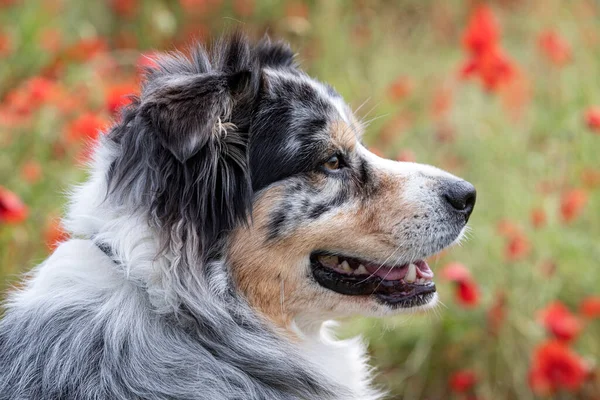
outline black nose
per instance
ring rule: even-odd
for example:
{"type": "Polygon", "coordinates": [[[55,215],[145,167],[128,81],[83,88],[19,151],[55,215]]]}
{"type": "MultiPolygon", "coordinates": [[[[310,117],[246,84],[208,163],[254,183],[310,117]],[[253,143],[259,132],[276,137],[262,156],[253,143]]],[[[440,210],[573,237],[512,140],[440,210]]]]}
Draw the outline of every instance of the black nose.
{"type": "Polygon", "coordinates": [[[468,182],[463,180],[451,182],[445,185],[443,196],[450,205],[456,210],[465,214],[467,219],[470,215],[474,207],[476,200],[476,190],[474,186],[468,182]]]}

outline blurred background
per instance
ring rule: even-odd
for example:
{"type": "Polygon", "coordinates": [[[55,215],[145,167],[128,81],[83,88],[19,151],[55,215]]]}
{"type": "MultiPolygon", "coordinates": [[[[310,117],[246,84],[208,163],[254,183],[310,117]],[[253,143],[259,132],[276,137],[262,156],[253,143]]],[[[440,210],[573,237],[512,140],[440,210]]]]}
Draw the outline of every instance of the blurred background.
{"type": "Polygon", "coordinates": [[[333,85],[369,125],[365,141],[374,151],[389,158],[435,164],[473,182],[479,191],[468,242],[431,260],[442,304],[435,312],[386,320],[358,319],[343,323],[343,335],[363,334],[368,341],[378,383],[391,388],[391,399],[600,399],[600,175],[600,5],[597,1],[521,0],[474,1],[324,0],[96,0],[0,0],[0,279],[2,290],[18,283],[18,274],[41,262],[65,236],[59,224],[69,186],[85,179],[86,141],[94,140],[138,88],[140,69],[150,64],[152,52],[183,47],[194,40],[204,42],[239,27],[258,39],[265,33],[291,42],[301,64],[310,74],[333,85]]]}

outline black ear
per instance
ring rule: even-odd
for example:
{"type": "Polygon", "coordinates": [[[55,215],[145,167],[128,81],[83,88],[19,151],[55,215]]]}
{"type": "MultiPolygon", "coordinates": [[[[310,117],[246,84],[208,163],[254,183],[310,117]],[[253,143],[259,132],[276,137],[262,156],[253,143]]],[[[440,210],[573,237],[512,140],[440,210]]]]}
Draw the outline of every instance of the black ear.
{"type": "Polygon", "coordinates": [[[227,133],[228,129],[237,128],[246,121],[240,120],[237,109],[242,110],[249,106],[258,90],[258,77],[255,71],[255,63],[250,56],[250,49],[245,37],[236,35],[215,47],[215,53],[210,62],[204,50],[200,46],[189,61],[181,63],[182,55],[177,55],[161,60],[162,70],[150,76],[142,94],[140,109],[141,116],[151,127],[161,144],[167,149],[181,162],[185,162],[208,144],[220,141],[227,133]],[[181,71],[181,65],[188,65],[185,69],[181,71]]]}
{"type": "Polygon", "coordinates": [[[265,35],[256,45],[255,50],[259,63],[261,67],[278,68],[286,68],[295,69],[299,67],[294,60],[294,54],[288,44],[282,41],[272,42],[269,37],[265,35]]]}

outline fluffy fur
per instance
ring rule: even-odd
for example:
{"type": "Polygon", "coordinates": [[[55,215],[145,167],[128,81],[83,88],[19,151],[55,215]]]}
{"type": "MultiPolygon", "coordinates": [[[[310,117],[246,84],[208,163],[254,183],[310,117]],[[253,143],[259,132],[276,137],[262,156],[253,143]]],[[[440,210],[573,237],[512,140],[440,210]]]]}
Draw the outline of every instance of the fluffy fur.
{"type": "Polygon", "coordinates": [[[159,68],[149,71],[140,95],[97,145],[88,181],[74,191],[65,225],[73,236],[29,274],[23,287],[9,295],[0,328],[0,399],[378,399],[382,394],[370,386],[370,374],[361,340],[335,341],[327,319],[353,314],[390,315],[400,311],[370,298],[351,298],[321,288],[308,275],[308,256],[324,245],[381,261],[408,262],[440,250],[460,236],[466,219],[446,210],[441,195],[446,182],[457,179],[432,167],[388,162],[368,152],[360,143],[361,127],[339,95],[331,88],[312,79],[299,70],[287,45],[264,40],[253,46],[240,33],[215,45],[211,55],[198,45],[189,59],[178,53],[158,59],[159,68]],[[339,171],[325,171],[322,166],[333,152],[344,159],[339,171]],[[108,256],[98,245],[111,251],[108,256]]]}

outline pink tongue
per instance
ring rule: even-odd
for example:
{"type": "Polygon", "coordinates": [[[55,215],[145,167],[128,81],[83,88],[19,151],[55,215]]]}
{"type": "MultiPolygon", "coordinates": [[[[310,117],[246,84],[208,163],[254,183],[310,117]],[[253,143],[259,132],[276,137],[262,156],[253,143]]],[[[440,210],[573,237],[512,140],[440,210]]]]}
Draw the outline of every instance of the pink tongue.
{"type": "Polygon", "coordinates": [[[425,261],[421,260],[415,262],[415,264],[417,268],[417,274],[419,278],[425,278],[429,279],[433,278],[434,274],[433,272],[425,261]]]}
{"type": "Polygon", "coordinates": [[[366,268],[369,273],[379,277],[383,279],[390,280],[399,280],[403,278],[406,274],[408,270],[408,265],[397,267],[380,266],[379,264],[367,264],[366,268]]]}
{"type": "MultiPolygon", "coordinates": [[[[392,267],[386,266],[382,266],[378,264],[367,264],[366,267],[367,271],[371,274],[387,280],[399,280],[405,277],[408,271],[408,264],[401,266],[392,267]]],[[[434,276],[433,272],[425,261],[419,260],[414,262],[418,278],[423,278],[430,279],[434,276]]]]}

